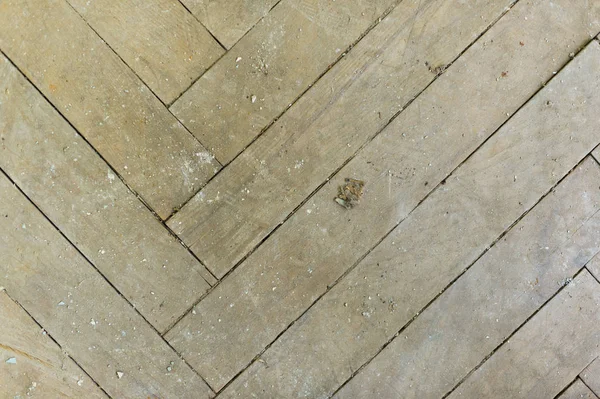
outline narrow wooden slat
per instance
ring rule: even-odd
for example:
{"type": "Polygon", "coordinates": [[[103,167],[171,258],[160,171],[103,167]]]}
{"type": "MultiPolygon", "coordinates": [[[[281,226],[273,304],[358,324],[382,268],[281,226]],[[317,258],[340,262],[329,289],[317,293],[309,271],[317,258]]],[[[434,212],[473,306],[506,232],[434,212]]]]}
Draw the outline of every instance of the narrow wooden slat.
{"type": "Polygon", "coordinates": [[[144,199],[162,218],[168,217],[173,209],[189,199],[200,186],[218,170],[219,165],[198,141],[194,139],[135,75],[64,0],[7,0],[0,3],[0,48],[115,169],[144,199]]]}
{"type": "Polygon", "coordinates": [[[566,384],[574,379],[582,368],[600,353],[600,284],[585,270],[525,325],[517,333],[450,395],[448,399],[459,398],[548,398],[556,396],[566,384]]]}
{"type": "Polygon", "coordinates": [[[24,398],[28,397],[49,398],[69,398],[73,399],[88,398],[108,398],[69,357],[65,355],[62,351],[29,316],[24,310],[11,300],[5,292],[0,292],[0,394],[7,398],[24,398]]]}
{"type": "Polygon", "coordinates": [[[593,390],[596,395],[600,395],[600,357],[591,363],[580,375],[580,378],[593,390]]]}
{"type": "Polygon", "coordinates": [[[227,49],[231,48],[235,43],[277,4],[281,0],[182,0],[182,2],[211,32],[227,49]]]}
{"type": "Polygon", "coordinates": [[[335,397],[340,398],[390,398],[399,396],[405,399],[443,397],[550,298],[600,250],[600,237],[597,233],[600,229],[600,168],[593,160],[587,159],[558,186],[556,190],[544,199],[499,242],[463,275],[365,368],[358,373],[335,397]]]}
{"type": "Polygon", "coordinates": [[[66,0],[90,25],[123,59],[163,102],[170,103],[190,86],[193,81],[198,77],[223,54],[224,50],[205,28],[186,10],[178,0],[130,0],[110,1],[66,0]]]}
{"type": "MultiPolygon", "coordinates": [[[[497,2],[482,1],[460,4],[446,0],[409,0],[402,3],[366,37],[281,119],[197,195],[169,221],[169,226],[180,236],[217,276],[221,277],[265,237],[316,188],[361,146],[383,128],[394,115],[436,77],[427,65],[447,65],[494,20],[512,0],[497,2]]],[[[517,40],[510,48],[519,48],[517,40]]]]}
{"type": "MultiPolygon", "coordinates": [[[[420,200],[490,135],[558,69],[568,58],[569,53],[588,40],[588,16],[596,12],[564,1],[556,4],[558,18],[548,6],[517,5],[470,50],[465,53],[446,73],[427,90],[333,179],[331,184],[325,186],[215,289],[166,336],[212,384],[222,383],[238,373],[271,342],[340,276],[416,207],[420,200]],[[363,202],[348,212],[332,201],[338,187],[347,176],[366,180],[363,202]],[[545,41],[542,26],[560,32],[545,41]],[[510,79],[499,79],[500,72],[510,70],[510,79]],[[519,51],[520,57],[511,56],[513,51],[519,51]],[[529,23],[522,23],[527,16],[529,23]]],[[[274,200],[268,200],[268,204],[255,209],[271,207],[274,200]]],[[[589,29],[600,29],[600,23],[595,23],[589,29]]]]}
{"type": "Polygon", "coordinates": [[[11,297],[18,301],[105,391],[113,398],[207,398],[213,395],[202,379],[189,368],[146,321],[111,287],[9,181],[4,175],[0,174],[0,268],[1,282],[11,297]]]}
{"type": "Polygon", "coordinates": [[[283,0],[258,24],[171,106],[171,110],[188,129],[224,164],[228,163],[240,152],[268,125],[299,96],[354,42],[397,0],[283,0]]]}
{"type": "Polygon", "coordinates": [[[599,399],[578,377],[575,381],[570,387],[557,398],[559,399],[599,399]]]}
{"type": "Polygon", "coordinates": [[[212,281],[209,273],[164,227],[114,174],[108,166],[6,59],[0,55],[0,166],[51,220],[82,252],[139,310],[161,332],[187,310],[210,286],[204,279],[212,281]]]}
{"type": "Polygon", "coordinates": [[[600,47],[595,41],[516,114],[448,179],[446,184],[441,185],[347,275],[291,327],[256,361],[225,390],[223,398],[259,394],[267,397],[274,391],[284,397],[325,396],[334,391],[389,340],[468,266],[525,211],[530,208],[600,142],[593,110],[600,105],[600,70],[596,67],[600,61],[600,47]]]}

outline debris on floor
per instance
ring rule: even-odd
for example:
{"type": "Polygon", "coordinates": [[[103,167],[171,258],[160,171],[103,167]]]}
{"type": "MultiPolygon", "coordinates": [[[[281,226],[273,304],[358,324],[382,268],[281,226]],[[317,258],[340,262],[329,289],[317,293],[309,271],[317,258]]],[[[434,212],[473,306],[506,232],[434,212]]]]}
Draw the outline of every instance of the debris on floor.
{"type": "Polygon", "coordinates": [[[364,185],[365,185],[364,181],[354,179],[350,178],[345,178],[344,183],[338,187],[338,195],[334,198],[335,202],[347,209],[353,208],[360,200],[363,194],[364,185]]]}
{"type": "Polygon", "coordinates": [[[16,358],[14,357],[10,357],[12,358],[7,359],[5,363],[8,364],[16,364],[16,358]]]}

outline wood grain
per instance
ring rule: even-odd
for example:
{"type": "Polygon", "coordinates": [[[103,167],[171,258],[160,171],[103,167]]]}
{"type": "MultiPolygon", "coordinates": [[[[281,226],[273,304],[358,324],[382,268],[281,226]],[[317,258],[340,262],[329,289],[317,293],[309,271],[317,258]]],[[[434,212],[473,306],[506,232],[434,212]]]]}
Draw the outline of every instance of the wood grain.
{"type": "Polygon", "coordinates": [[[351,271],[261,355],[262,362],[256,361],[225,389],[224,397],[247,396],[261,392],[267,396],[274,391],[282,397],[325,396],[332,393],[448,285],[525,212],[529,209],[600,142],[592,111],[599,102],[600,72],[596,67],[600,59],[600,46],[594,41],[554,79],[531,100],[440,186],[351,271]],[[564,126],[565,118],[569,118],[569,129],[564,126]]]}
{"type": "Polygon", "coordinates": [[[519,398],[550,398],[558,394],[562,388],[575,378],[582,368],[600,353],[598,343],[600,339],[600,284],[585,270],[570,284],[545,306],[487,361],[450,395],[449,399],[470,397],[519,398]]]}
{"type": "Polygon", "coordinates": [[[179,357],[156,332],[60,234],[10,182],[4,174],[0,174],[0,269],[3,284],[9,295],[21,304],[28,312],[87,373],[113,398],[207,398],[212,396],[210,389],[179,357]]]}
{"type": "Polygon", "coordinates": [[[64,0],[6,0],[0,6],[0,48],[127,182],[163,218],[169,217],[172,210],[186,201],[221,167],[206,150],[164,107],[152,93],[64,0]]]}
{"type": "Polygon", "coordinates": [[[436,77],[426,64],[445,65],[450,62],[484,30],[490,22],[497,18],[511,1],[494,2],[478,1],[460,6],[446,0],[410,0],[402,3],[329,72],[275,124],[173,217],[168,224],[219,279],[224,275],[290,214],[301,202],[364,144],[386,125],[393,116],[436,77]]]}
{"type": "Polygon", "coordinates": [[[0,393],[7,398],[69,398],[73,399],[88,398],[108,398],[94,382],[47,336],[46,332],[39,327],[20,306],[13,302],[5,292],[0,291],[0,393]]]}
{"type": "Polygon", "coordinates": [[[210,274],[164,227],[122,182],[117,178],[109,167],[74,130],[4,57],[0,56],[0,166],[27,195],[78,248],[158,330],[163,331],[190,307],[210,286],[207,281],[214,281],[210,274]]]}
{"type": "Polygon", "coordinates": [[[442,397],[455,387],[459,382],[547,301],[551,299],[600,249],[600,238],[597,233],[600,228],[600,169],[594,161],[588,158],[517,224],[493,247],[421,314],[371,362],[343,387],[334,398],[391,398],[399,395],[404,399],[442,397]]]}
{"type": "Polygon", "coordinates": [[[214,154],[219,162],[226,165],[251,142],[267,126],[313,83],[353,43],[397,0],[283,0],[208,71],[179,99],[170,108],[183,124],[214,154]]]}
{"type": "MultiPolygon", "coordinates": [[[[242,369],[311,305],[335,281],[416,207],[422,199],[488,137],[553,75],[569,58],[568,54],[590,38],[587,29],[600,29],[600,23],[588,25],[588,11],[585,7],[575,8],[565,1],[556,9],[528,4],[516,6],[419,97],[388,127],[303,206],[248,258],[205,298],[166,336],[211,383],[226,381],[242,369]],[[363,201],[349,212],[332,201],[345,177],[353,177],[367,181],[363,201]],[[540,28],[542,24],[562,34],[548,36],[547,43],[540,28]],[[501,71],[511,72],[510,79],[499,79],[501,71]],[[551,16],[555,9],[560,18],[551,16]],[[527,16],[530,24],[522,24],[527,16]],[[517,50],[521,57],[512,56],[517,50]]],[[[253,212],[267,212],[274,200],[268,200],[269,206],[257,206],[253,212]]],[[[402,87],[404,80],[399,80],[396,87],[402,87]]],[[[382,89],[381,97],[389,95],[382,89]]],[[[237,214],[232,210],[231,219],[237,214]]]]}
{"type": "Polygon", "coordinates": [[[66,0],[70,4],[126,63],[163,102],[169,104],[184,91],[223,54],[224,50],[205,28],[176,0],[130,0],[110,1],[66,0]]]}

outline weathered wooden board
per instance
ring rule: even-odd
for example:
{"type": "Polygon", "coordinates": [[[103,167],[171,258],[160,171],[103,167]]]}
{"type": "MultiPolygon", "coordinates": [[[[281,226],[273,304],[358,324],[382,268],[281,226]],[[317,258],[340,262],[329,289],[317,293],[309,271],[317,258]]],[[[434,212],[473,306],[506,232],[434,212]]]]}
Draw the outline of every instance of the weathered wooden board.
{"type": "Polygon", "coordinates": [[[556,395],[592,360],[600,354],[600,284],[585,270],[571,283],[545,306],[488,360],[451,394],[448,398],[550,398],[556,395]]]}
{"type": "Polygon", "coordinates": [[[399,336],[339,391],[335,398],[390,398],[399,396],[404,399],[442,397],[455,387],[459,382],[547,301],[600,250],[600,237],[597,233],[600,229],[600,169],[594,160],[588,159],[561,183],[555,191],[545,198],[499,242],[450,287],[399,336]]]}
{"type": "Polygon", "coordinates": [[[40,209],[156,328],[163,331],[189,308],[210,286],[205,280],[214,281],[210,274],[164,227],[122,182],[113,173],[110,168],[5,58],[0,55],[0,166],[40,209]]]}
{"type": "Polygon", "coordinates": [[[129,66],[164,103],[170,103],[189,87],[195,80],[223,54],[224,50],[205,28],[176,0],[130,0],[110,1],[66,0],[70,4],[129,66]]]}
{"type": "MultiPolygon", "coordinates": [[[[588,15],[595,15],[583,6],[579,9],[565,2],[556,4],[559,17],[546,14],[554,9],[545,6],[517,5],[470,50],[465,53],[446,73],[418,98],[393,123],[340,172],[331,184],[326,185],[196,307],[196,314],[189,314],[166,336],[212,384],[222,384],[242,370],[257,354],[271,342],[340,276],[412,210],[423,197],[489,136],[524,102],[568,59],[568,54],[587,40],[588,15]],[[332,201],[340,183],[348,176],[367,181],[363,202],[349,212],[332,201]],[[546,37],[542,25],[560,33],[546,37]],[[510,78],[498,79],[500,72],[510,70],[510,78]],[[512,56],[516,50],[522,57],[512,56]],[[527,16],[529,23],[522,23],[527,16]]],[[[600,30],[600,24],[596,23],[591,28],[600,30]]]]}
{"type": "Polygon", "coordinates": [[[29,316],[21,307],[11,300],[5,292],[0,291],[0,395],[4,398],[69,398],[73,399],[90,398],[108,398],[97,386],[46,334],[29,316]]]}
{"type": "MultiPolygon", "coordinates": [[[[239,395],[246,396],[260,392],[264,397],[275,391],[280,397],[325,396],[334,391],[356,370],[377,353],[380,348],[468,266],[525,211],[529,209],[600,142],[594,110],[600,103],[600,70],[596,67],[600,61],[600,46],[595,41],[516,114],[470,158],[441,185],[347,275],[289,329],[261,356],[263,362],[256,361],[225,390],[224,397],[239,395]]],[[[273,281],[271,285],[279,290],[278,281],[273,281]]],[[[190,355],[190,361],[193,365],[198,360],[190,355]]],[[[209,331],[209,324],[201,331],[209,331]]]]}
{"type": "Polygon", "coordinates": [[[352,44],[397,0],[283,0],[185,93],[170,108],[183,124],[224,164],[228,163],[249,144],[267,126],[315,81],[352,44]]]}
{"type": "Polygon", "coordinates": [[[276,5],[281,0],[182,0],[182,2],[210,31],[227,49],[231,48],[234,44],[276,5]]]}
{"type": "Polygon", "coordinates": [[[599,399],[578,377],[575,382],[568,387],[557,399],[599,399]]]}
{"type": "Polygon", "coordinates": [[[0,174],[0,270],[0,284],[5,287],[9,295],[21,304],[32,316],[83,369],[113,398],[206,398],[212,396],[210,389],[178,356],[158,334],[100,275],[61,235],[4,175],[0,174]]]}
{"type": "MultiPolygon", "coordinates": [[[[222,276],[260,242],[317,187],[361,146],[387,124],[390,118],[434,79],[435,75],[426,64],[443,65],[450,62],[495,19],[512,0],[497,2],[482,1],[460,4],[446,0],[410,0],[402,3],[329,72],[297,104],[169,221],[169,225],[192,249],[218,277],[222,276]]],[[[509,48],[519,48],[518,41],[509,48]]],[[[531,86],[537,87],[540,81],[534,81],[531,86]]]]}
{"type": "Polygon", "coordinates": [[[219,165],[199,142],[166,110],[162,104],[135,75],[92,30],[80,16],[63,0],[5,0],[0,5],[0,48],[112,166],[125,180],[163,218],[168,217],[174,208],[179,206],[192,196],[200,186],[218,170],[219,165]]]}
{"type": "Polygon", "coordinates": [[[593,390],[596,395],[600,395],[600,357],[591,363],[580,375],[580,378],[593,390]]]}

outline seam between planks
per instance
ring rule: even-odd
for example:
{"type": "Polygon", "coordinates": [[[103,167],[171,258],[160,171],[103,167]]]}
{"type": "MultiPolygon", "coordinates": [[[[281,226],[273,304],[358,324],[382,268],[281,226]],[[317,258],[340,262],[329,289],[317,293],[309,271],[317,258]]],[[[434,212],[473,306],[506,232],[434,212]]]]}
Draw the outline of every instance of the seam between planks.
{"type": "MultiPolygon", "coordinates": [[[[430,192],[426,194],[412,210],[393,227],[375,244],[335,281],[329,285],[326,291],[322,294],[298,317],[294,320],[279,334],[256,356],[218,392],[224,391],[229,385],[257,360],[285,333],[330,291],[355,268],[406,219],[434,192],[480,149],[489,140],[528,103],[533,98],[553,79],[557,76],[562,69],[571,62],[571,59],[564,65],[533,94],[483,142],[444,178],[430,192]]],[[[437,295],[434,299],[427,303],[424,308],[417,312],[415,316],[403,326],[401,330],[396,334],[378,350],[376,354],[360,367],[338,388],[334,392],[332,396],[351,380],[356,374],[370,363],[389,343],[415,320],[418,315],[431,305],[434,301],[475,263],[493,246],[500,240],[525,216],[544,198],[555,189],[555,185],[542,196],[531,208],[527,210],[513,223],[495,240],[470,264],[437,295]]],[[[560,179],[557,185],[577,167],[582,161],[578,161],[576,166],[560,179]]],[[[577,54],[590,43],[583,44],[576,54],[577,54]]],[[[589,155],[586,154],[582,160],[589,155]]]]}
{"type": "MultiPolygon", "coordinates": [[[[10,57],[0,49],[0,55],[3,55],[20,74],[25,78],[38,94],[42,96],[52,109],[57,112],[60,116],[82,139],[101,160],[106,164],[113,174],[115,174],[130,192],[143,204],[168,232],[173,237],[202,265],[215,280],[218,280],[210,270],[205,265],[190,249],[166,224],[160,217],[146,202],[125,180],[112,166],[80,132],[42,92],[38,88],[20,68],[14,63],[10,57]]],[[[214,285],[208,281],[202,275],[202,277],[209,286],[214,285]]]]}
{"type": "MultiPolygon", "coordinates": [[[[595,396],[596,394],[596,393],[581,377],[581,373],[590,365],[594,362],[598,360],[600,357],[597,357],[585,367],[578,375],[579,380],[583,383],[583,385],[587,387],[595,396]]],[[[589,271],[586,266],[586,269],[592,276],[600,285],[600,281],[598,281],[594,275],[590,272],[589,271]]]]}
{"type": "MultiPolygon", "coordinates": [[[[239,157],[248,148],[268,130],[293,106],[319,81],[341,60],[372,30],[390,13],[404,0],[397,0],[394,4],[384,11],[384,13],[380,16],[353,42],[330,64],[318,76],[312,83],[295,98],[277,115],[264,127],[260,131],[253,139],[228,162],[223,164],[215,157],[215,158],[222,166],[221,170],[220,170],[203,184],[196,192],[193,197],[189,199],[176,210],[168,217],[164,220],[167,222],[197,194],[228,166],[239,157]]],[[[508,7],[512,7],[518,0],[513,0],[513,3],[508,7]]],[[[170,106],[179,99],[179,97],[169,105],[170,106]]],[[[314,193],[314,192],[310,194],[309,199],[314,193]]],[[[386,125],[391,122],[391,119],[386,125]]],[[[200,76],[197,80],[198,80],[202,77],[200,76]]],[[[293,211],[295,212],[297,208],[293,211]]]]}
{"type": "Polygon", "coordinates": [[[24,306],[19,303],[16,299],[12,297],[9,293],[4,287],[0,287],[0,292],[4,291],[8,298],[21,308],[45,333],[45,336],[49,337],[51,341],[59,347],[62,353],[72,360],[79,368],[108,398],[112,399],[112,396],[108,394],[100,384],[81,366],[74,357],[63,349],[63,348],[41,324],[27,311],[24,306]]]}
{"type": "Polygon", "coordinates": [[[6,177],[9,181],[41,214],[46,221],[50,223],[53,228],[57,231],[80,256],[86,261],[119,296],[126,301],[126,302],[159,337],[179,358],[186,365],[209,387],[210,391],[214,393],[214,391],[204,378],[204,377],[197,372],[182,356],[159,332],[139,311],[108,279],[79,249],[54,223],[38,206],[10,177],[0,166],[0,173],[6,177]]]}
{"type": "MultiPolygon", "coordinates": [[[[223,55],[229,51],[208,28],[197,18],[181,0],[177,0],[184,9],[202,26],[219,45],[224,51],[223,55]]],[[[211,66],[222,57],[223,56],[221,56],[211,64],[211,66]]],[[[209,68],[210,70],[210,65],[206,70],[205,73],[209,68]]],[[[178,99],[181,95],[181,94],[177,96],[178,99]]],[[[188,90],[186,89],[185,88],[184,92],[188,90]]]]}
{"type": "MultiPolygon", "coordinates": [[[[280,222],[258,243],[230,269],[213,287],[195,303],[178,319],[173,322],[166,330],[163,335],[167,334],[177,324],[216,287],[226,278],[238,268],[248,258],[287,221],[307,202],[336,175],[340,172],[340,170],[355,158],[361,150],[365,147],[393,122],[403,111],[411,105],[413,101],[419,97],[426,90],[455,62],[467,51],[513,7],[519,0],[514,0],[501,14],[500,16],[493,21],[470,43],[453,59],[447,64],[443,66],[442,71],[436,75],[432,81],[428,84],[413,97],[409,100],[375,133],[370,137],[347,159],[337,168],[321,183],[296,207],[280,222]]],[[[432,188],[430,192],[425,195],[418,203],[413,210],[417,208],[439,185],[432,188]]],[[[410,215],[411,211],[390,230],[385,234],[386,238],[404,219],[410,215]]],[[[339,281],[337,279],[333,284],[328,286],[328,290],[325,293],[339,281]]],[[[319,296],[310,306],[312,307],[320,298],[319,296]]],[[[175,212],[169,218],[164,221],[166,225],[175,212]]],[[[244,369],[248,367],[259,355],[248,364],[244,369]]],[[[455,167],[446,178],[456,170],[455,167]]],[[[293,321],[284,331],[288,329],[295,321],[293,321]]],[[[375,247],[373,247],[367,252],[371,252],[375,247]]],[[[283,333],[283,332],[277,336],[273,342],[283,333]]],[[[375,245],[376,246],[382,241],[378,241],[375,245]]],[[[240,155],[240,152],[232,161],[240,155]]],[[[341,278],[347,274],[344,272],[341,278]]],[[[534,95],[541,89],[540,87],[534,95]]],[[[526,102],[532,98],[530,96],[526,102]]],[[[274,124],[277,120],[276,118],[273,122],[274,124]]],[[[364,258],[362,256],[358,262],[364,258]]],[[[350,267],[354,268],[356,264],[350,267]]],[[[463,161],[458,166],[462,165],[463,161]]],[[[213,179],[216,175],[208,181],[213,179]]],[[[543,87],[547,82],[542,85],[543,87]]],[[[263,350],[261,354],[265,352],[263,350]]],[[[505,123],[504,122],[499,128],[505,123]]]]}
{"type": "MultiPolygon", "coordinates": [[[[442,396],[442,399],[446,398],[458,388],[475,372],[505,344],[516,334],[533,318],[553,299],[558,295],[576,278],[582,273],[587,271],[587,268],[584,266],[571,277],[571,282],[563,285],[532,314],[511,333],[476,366],[448,392],[442,396]]],[[[573,382],[568,385],[567,388],[575,382],[581,372],[579,372],[573,382]]],[[[561,393],[567,389],[565,388],[561,393]]]]}
{"type": "MultiPolygon", "coordinates": [[[[172,113],[167,105],[163,101],[154,91],[118,53],[87,21],[67,0],[64,0],[65,2],[81,19],[91,30],[123,63],[149,90],[155,98],[159,100],[168,113],[176,119],[178,123],[182,125],[186,132],[193,137],[193,139],[199,143],[210,153],[210,151],[196,136],[192,134],[186,126],[182,124],[176,116],[172,113]]],[[[199,190],[198,190],[187,200],[183,203],[187,203],[190,199],[194,197],[199,190]]],[[[213,157],[220,166],[222,170],[223,165],[213,156],[213,157]]],[[[183,206],[182,204],[177,207],[179,208],[183,206]]],[[[211,66],[215,64],[213,63],[211,66]]]]}

